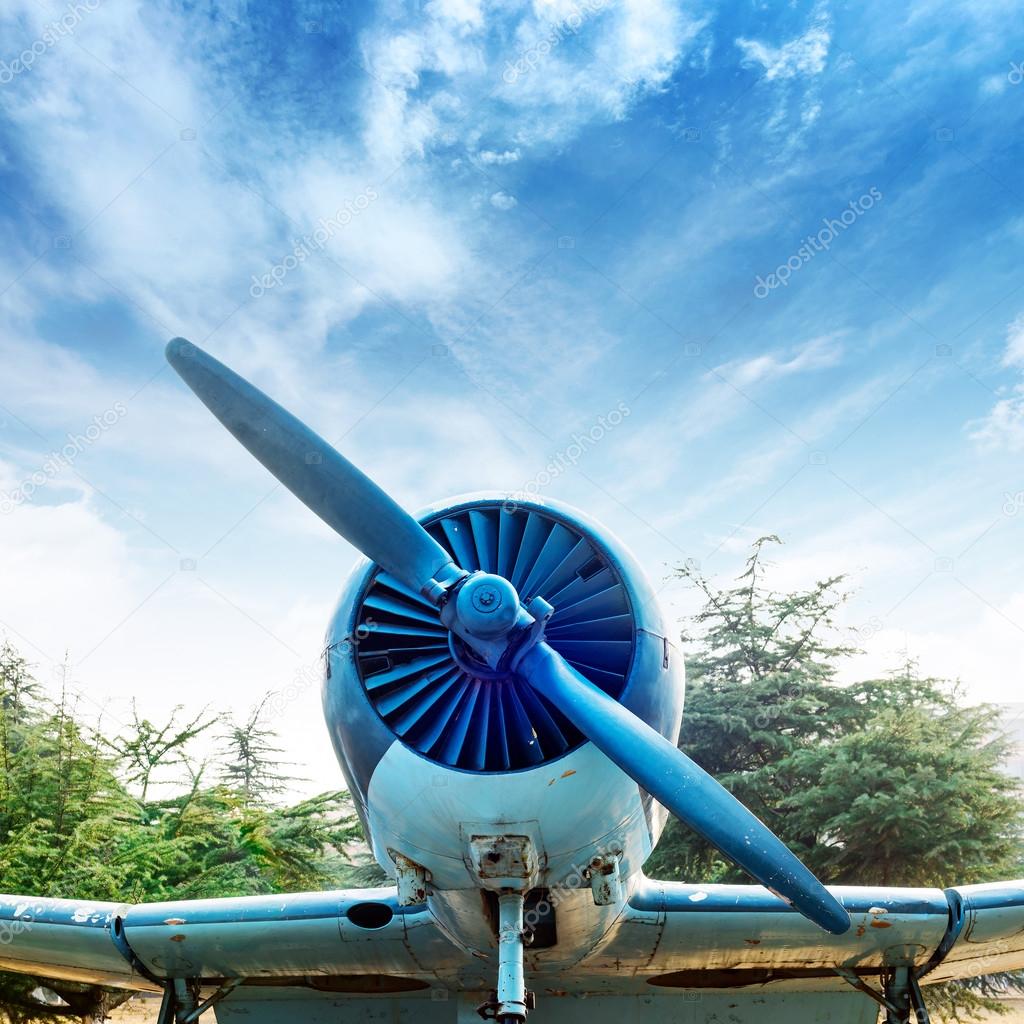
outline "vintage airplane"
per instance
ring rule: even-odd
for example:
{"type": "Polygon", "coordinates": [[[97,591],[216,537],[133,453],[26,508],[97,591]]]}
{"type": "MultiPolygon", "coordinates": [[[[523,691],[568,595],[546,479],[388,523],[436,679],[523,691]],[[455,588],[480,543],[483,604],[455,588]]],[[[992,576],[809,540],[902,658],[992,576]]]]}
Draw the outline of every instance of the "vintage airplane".
{"type": "Polygon", "coordinates": [[[160,1024],[190,1024],[209,1009],[223,1022],[412,1021],[437,1024],[483,1018],[518,1024],[536,1007],[536,1019],[566,1024],[640,1021],[871,1024],[883,1007],[890,1024],[928,1021],[921,985],[1024,967],[1024,880],[945,890],[823,886],[763,824],[676,747],[684,697],[683,661],[643,574],[618,542],[590,519],[566,506],[498,495],[475,496],[431,508],[416,521],[320,437],[224,365],[181,338],[167,345],[170,364],[229,431],[298,498],[367,557],[349,578],[327,632],[322,700],[330,735],[377,861],[397,880],[388,888],[125,905],[24,896],[0,896],[0,970],[163,994],[160,1024]],[[670,812],[704,836],[762,885],[702,885],[654,882],[641,872],[670,812]]]}

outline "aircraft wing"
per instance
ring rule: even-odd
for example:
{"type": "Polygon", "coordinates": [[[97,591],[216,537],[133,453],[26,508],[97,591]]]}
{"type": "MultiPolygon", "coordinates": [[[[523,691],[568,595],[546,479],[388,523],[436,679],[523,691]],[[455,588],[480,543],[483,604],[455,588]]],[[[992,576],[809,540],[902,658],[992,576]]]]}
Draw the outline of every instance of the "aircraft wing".
{"type": "MultiPolygon", "coordinates": [[[[1024,968],[1024,880],[943,890],[841,887],[832,890],[853,916],[853,928],[841,937],[824,933],[761,886],[666,884],[643,878],[621,909],[594,907],[590,888],[560,894],[557,903],[558,944],[528,954],[528,978],[538,997],[538,1020],[588,1024],[662,1016],[691,1024],[727,1018],[735,1024],[776,1019],[790,1023],[872,1024],[879,1008],[868,990],[884,998],[894,978],[915,976],[922,984],[1024,968]],[[572,949],[575,920],[608,914],[605,935],[593,949],[572,949]]],[[[297,1021],[391,1020],[396,1012],[439,1024],[470,1019],[493,985],[493,952],[470,955],[450,941],[427,907],[399,907],[394,888],[133,905],[0,896],[0,970],[158,993],[177,979],[177,999],[199,1004],[212,997],[217,1020],[260,1024],[288,1017],[297,1021]]]]}
{"type": "Polygon", "coordinates": [[[467,957],[443,936],[425,907],[400,907],[394,887],[372,889],[219,899],[174,901],[139,905],[0,895],[0,970],[139,991],[163,992],[169,979],[188,979],[206,996],[234,978],[255,986],[271,981],[276,985],[316,991],[364,993],[419,991],[429,989],[421,958],[435,969],[467,957]]]}
{"type": "Polygon", "coordinates": [[[862,887],[829,887],[852,916],[854,926],[842,936],[830,935],[816,927],[763,887],[743,885],[694,885],[645,879],[635,890],[612,937],[587,963],[598,971],[619,960],[657,987],[741,987],[754,984],[805,988],[804,982],[836,981],[836,969],[868,976],[899,966],[911,966],[924,984],[1024,968],[1024,880],[946,889],[862,887]]]}

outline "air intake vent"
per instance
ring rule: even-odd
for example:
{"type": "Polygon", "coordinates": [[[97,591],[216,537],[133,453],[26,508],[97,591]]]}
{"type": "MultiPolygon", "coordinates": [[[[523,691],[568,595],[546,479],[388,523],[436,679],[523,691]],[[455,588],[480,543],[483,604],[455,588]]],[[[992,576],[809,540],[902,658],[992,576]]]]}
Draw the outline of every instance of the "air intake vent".
{"type": "MultiPolygon", "coordinates": [[[[365,591],[357,620],[361,625],[357,662],[361,680],[373,705],[392,731],[408,745],[436,762],[471,771],[508,771],[532,767],[553,760],[581,744],[584,738],[554,707],[516,675],[481,679],[465,672],[453,658],[448,635],[432,605],[386,573],[378,571],[365,591]]],[[[478,504],[425,521],[428,530],[465,569],[497,573],[512,581],[524,601],[536,595],[546,598],[556,609],[546,632],[549,643],[593,683],[618,700],[627,680],[634,649],[634,620],[624,582],[605,556],[574,524],[547,510],[520,508],[508,510],[499,502],[478,504]]]]}

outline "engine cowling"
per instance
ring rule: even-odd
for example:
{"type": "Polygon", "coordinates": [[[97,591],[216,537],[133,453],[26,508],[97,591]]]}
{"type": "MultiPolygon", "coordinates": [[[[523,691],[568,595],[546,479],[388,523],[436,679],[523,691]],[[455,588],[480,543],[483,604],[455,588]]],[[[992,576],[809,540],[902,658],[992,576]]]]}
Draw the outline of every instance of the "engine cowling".
{"type": "MultiPolygon", "coordinates": [[[[496,672],[479,662],[441,623],[436,607],[370,562],[362,562],[348,580],[327,634],[323,702],[332,740],[381,864],[389,868],[394,851],[420,863],[426,857],[435,876],[446,875],[457,889],[474,884],[465,871],[465,824],[535,822],[539,853],[550,869],[571,854],[575,864],[592,842],[619,828],[637,832],[627,857],[642,862],[665,823],[662,810],[598,752],[542,695],[511,673],[496,672]],[[537,816],[541,791],[584,770],[587,777],[557,788],[566,797],[553,802],[545,818],[537,816]]],[[[610,534],[577,510],[553,502],[523,501],[503,495],[480,495],[433,506],[417,518],[467,571],[482,570],[508,578],[524,600],[541,596],[556,608],[545,632],[549,643],[586,677],[673,742],[677,740],[684,692],[682,657],[668,637],[653,589],[631,556],[610,534]]]]}

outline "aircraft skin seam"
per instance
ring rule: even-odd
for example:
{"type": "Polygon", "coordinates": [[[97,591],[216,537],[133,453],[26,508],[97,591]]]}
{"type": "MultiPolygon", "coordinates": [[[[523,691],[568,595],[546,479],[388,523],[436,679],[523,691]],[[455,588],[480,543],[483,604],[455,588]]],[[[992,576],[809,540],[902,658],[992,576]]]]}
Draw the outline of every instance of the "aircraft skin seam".
{"type": "Polygon", "coordinates": [[[161,979],[148,968],[128,942],[124,929],[122,917],[122,926],[119,933],[115,928],[112,923],[107,926],[113,945],[124,958],[131,967],[133,971],[162,989],[167,989],[167,979],[161,979]]]}
{"type": "MultiPolygon", "coordinates": [[[[402,942],[414,964],[422,973],[431,975],[436,978],[438,975],[436,971],[426,966],[418,956],[415,951],[414,946],[410,939],[408,922],[403,918],[402,942]]],[[[437,927],[438,922],[432,913],[428,910],[426,914],[432,926],[437,927]]]]}
{"type": "Polygon", "coordinates": [[[664,884],[659,882],[657,886],[660,895],[657,925],[657,931],[652,949],[644,966],[644,970],[652,967],[661,944],[668,919],[667,896],[664,884]]]}
{"type": "Polygon", "coordinates": [[[927,962],[916,974],[918,981],[937,969],[945,960],[956,944],[965,928],[968,916],[963,902],[963,898],[956,889],[951,888],[944,891],[949,907],[949,921],[947,930],[943,937],[927,962]]]}

